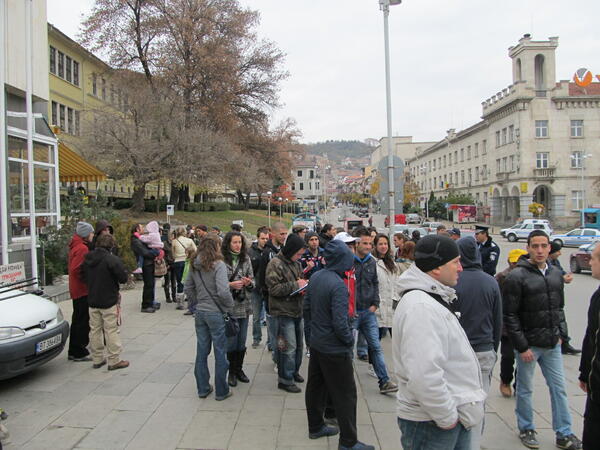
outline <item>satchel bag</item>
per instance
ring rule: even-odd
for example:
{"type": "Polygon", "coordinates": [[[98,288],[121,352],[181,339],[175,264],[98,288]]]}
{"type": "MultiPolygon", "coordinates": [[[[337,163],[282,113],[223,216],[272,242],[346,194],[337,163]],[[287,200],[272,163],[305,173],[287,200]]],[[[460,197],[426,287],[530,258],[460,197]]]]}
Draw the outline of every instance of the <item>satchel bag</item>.
{"type": "Polygon", "coordinates": [[[166,275],[167,273],[167,266],[166,262],[164,258],[160,258],[162,259],[155,259],[154,262],[154,276],[157,277],[162,277],[166,275]]]}
{"type": "Polygon", "coordinates": [[[208,289],[203,279],[201,271],[198,271],[200,278],[205,289],[219,310],[222,314],[225,324],[225,333],[226,337],[233,337],[237,335],[240,331],[240,327],[239,322],[228,313],[224,311],[208,289]]]}

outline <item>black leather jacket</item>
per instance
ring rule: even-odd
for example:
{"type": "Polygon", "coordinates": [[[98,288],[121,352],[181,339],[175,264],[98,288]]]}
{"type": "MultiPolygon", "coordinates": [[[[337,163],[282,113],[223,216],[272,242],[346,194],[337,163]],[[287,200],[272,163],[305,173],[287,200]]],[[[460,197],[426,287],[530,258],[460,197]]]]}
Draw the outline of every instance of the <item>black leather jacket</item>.
{"type": "Polygon", "coordinates": [[[579,366],[580,374],[579,379],[588,384],[588,394],[591,400],[600,405],[600,333],[599,329],[600,321],[600,288],[593,293],[588,311],[588,323],[583,343],[580,367],[579,366]]]}
{"type": "Polygon", "coordinates": [[[544,348],[553,348],[558,342],[561,334],[560,330],[565,326],[564,303],[564,281],[561,272],[555,267],[548,264],[545,276],[534,264],[525,259],[520,259],[516,266],[506,277],[503,287],[503,300],[504,322],[509,336],[515,347],[520,353],[524,352],[532,346],[544,348]]]}

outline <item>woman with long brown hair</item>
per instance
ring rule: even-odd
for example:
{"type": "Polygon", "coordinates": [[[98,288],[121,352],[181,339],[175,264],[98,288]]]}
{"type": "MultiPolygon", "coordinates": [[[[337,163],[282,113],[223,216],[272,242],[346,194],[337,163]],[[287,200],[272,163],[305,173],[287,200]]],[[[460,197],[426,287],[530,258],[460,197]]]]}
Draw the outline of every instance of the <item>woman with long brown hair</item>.
{"type": "Polygon", "coordinates": [[[373,254],[377,261],[377,274],[379,282],[379,291],[380,303],[379,307],[376,311],[380,333],[380,338],[384,337],[388,331],[391,333],[392,322],[394,310],[394,302],[397,302],[399,298],[399,290],[398,281],[400,272],[394,259],[392,250],[388,236],[384,234],[377,234],[374,240],[373,254]]]}
{"type": "Polygon", "coordinates": [[[199,398],[206,398],[214,389],[209,383],[210,377],[207,361],[212,341],[215,361],[215,400],[223,400],[232,395],[227,382],[227,372],[230,367],[226,357],[227,347],[227,339],[225,333],[225,325],[224,312],[232,313],[233,305],[233,300],[229,286],[227,271],[220,249],[220,241],[218,237],[209,235],[200,241],[197,251],[193,258],[192,267],[185,282],[185,293],[188,299],[193,299],[196,305],[195,310],[195,322],[197,341],[197,350],[194,373],[196,380],[197,390],[199,398]]]}
{"type": "Polygon", "coordinates": [[[238,381],[248,384],[249,380],[243,370],[243,363],[246,351],[246,342],[249,318],[252,313],[252,305],[250,299],[250,291],[254,286],[254,276],[251,262],[247,252],[245,237],[238,231],[230,231],[224,237],[221,249],[224,261],[226,265],[229,285],[234,301],[232,316],[239,323],[240,329],[239,333],[235,336],[228,338],[227,356],[229,363],[229,369],[228,382],[230,386],[236,386],[238,381]]]}

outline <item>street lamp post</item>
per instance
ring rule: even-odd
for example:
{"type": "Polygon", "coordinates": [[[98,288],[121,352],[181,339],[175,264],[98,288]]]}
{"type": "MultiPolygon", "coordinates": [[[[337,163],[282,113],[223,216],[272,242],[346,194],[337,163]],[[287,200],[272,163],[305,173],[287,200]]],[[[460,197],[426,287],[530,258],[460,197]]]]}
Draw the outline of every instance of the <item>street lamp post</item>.
{"type": "Polygon", "coordinates": [[[279,204],[280,216],[280,222],[282,219],[282,199],[283,201],[282,197],[278,197],[279,204]]]}
{"type": "Polygon", "coordinates": [[[578,155],[571,155],[571,160],[577,161],[577,156],[579,156],[579,160],[578,162],[580,167],[581,175],[581,206],[580,211],[581,227],[583,228],[585,225],[585,217],[584,213],[585,205],[585,180],[584,176],[585,172],[585,159],[586,159],[592,156],[592,154],[580,154],[578,155]]]}
{"type": "Polygon", "coordinates": [[[380,8],[383,12],[384,22],[385,63],[386,93],[387,130],[388,144],[388,169],[389,199],[389,209],[390,225],[389,229],[390,241],[392,241],[393,231],[393,224],[395,224],[395,194],[394,171],[393,149],[392,140],[392,121],[391,98],[390,56],[389,55],[389,26],[388,22],[390,5],[397,5],[401,3],[401,0],[379,0],[380,8]]]}
{"type": "Polygon", "coordinates": [[[268,199],[268,223],[269,229],[271,226],[271,208],[270,206],[272,193],[271,191],[267,191],[268,199]]]}

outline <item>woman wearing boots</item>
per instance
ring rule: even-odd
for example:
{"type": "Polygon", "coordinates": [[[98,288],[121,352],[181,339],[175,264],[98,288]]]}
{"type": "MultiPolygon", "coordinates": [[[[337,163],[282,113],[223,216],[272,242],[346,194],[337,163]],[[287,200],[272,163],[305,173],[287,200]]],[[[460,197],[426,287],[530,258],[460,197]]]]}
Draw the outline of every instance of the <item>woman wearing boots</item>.
{"type": "Polygon", "coordinates": [[[230,386],[236,386],[238,380],[246,384],[250,381],[243,371],[243,363],[246,351],[246,342],[249,317],[253,311],[249,292],[254,286],[254,278],[251,261],[247,253],[247,248],[245,240],[242,234],[236,231],[232,231],[226,234],[221,247],[224,261],[227,266],[229,285],[234,302],[232,317],[238,321],[240,326],[240,331],[236,336],[228,338],[228,351],[227,356],[229,363],[229,369],[228,382],[230,386]]]}

